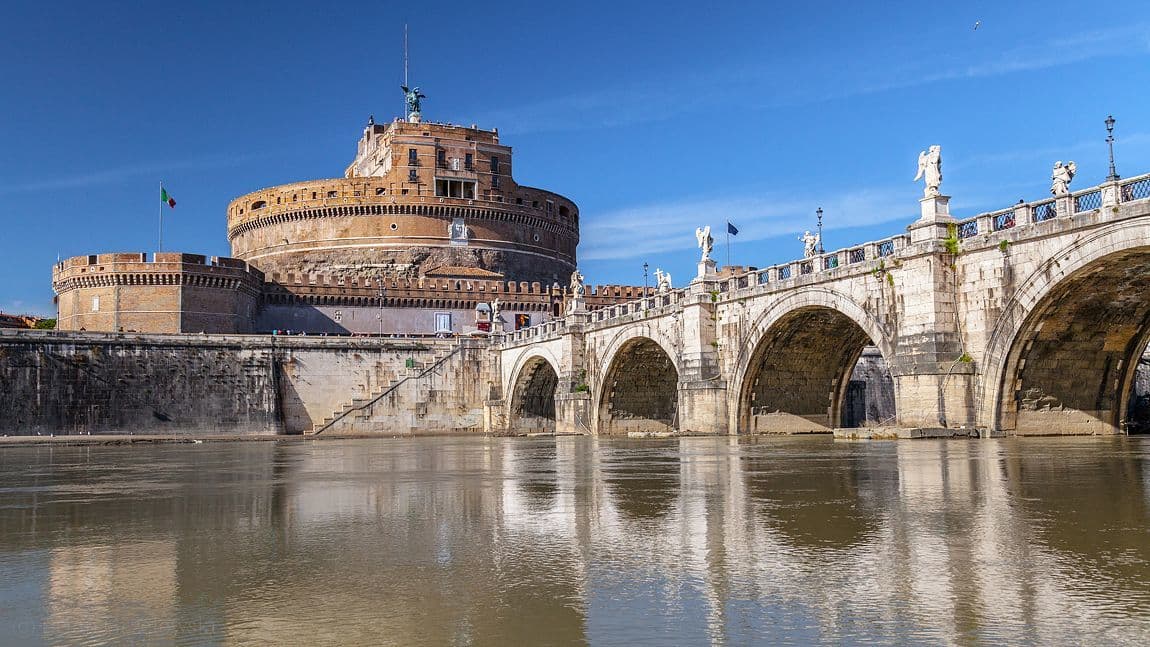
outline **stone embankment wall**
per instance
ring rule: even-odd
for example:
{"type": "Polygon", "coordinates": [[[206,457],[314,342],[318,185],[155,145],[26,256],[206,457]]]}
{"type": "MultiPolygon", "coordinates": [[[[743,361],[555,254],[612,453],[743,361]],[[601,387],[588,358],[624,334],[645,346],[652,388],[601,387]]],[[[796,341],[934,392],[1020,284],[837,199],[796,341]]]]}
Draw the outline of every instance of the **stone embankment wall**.
{"type": "Polygon", "coordinates": [[[456,431],[475,427],[482,414],[482,391],[486,384],[485,341],[439,339],[387,340],[344,338],[201,335],[148,335],[38,331],[5,331],[0,334],[0,433],[11,435],[111,433],[166,434],[299,434],[311,429],[355,399],[372,398],[399,384],[394,397],[382,398],[374,412],[386,421],[404,420],[404,425],[342,423],[337,433],[369,431],[396,433],[456,431]],[[388,405],[404,409],[400,413],[388,412],[388,405]],[[435,372],[425,369],[438,361],[435,372]]]}

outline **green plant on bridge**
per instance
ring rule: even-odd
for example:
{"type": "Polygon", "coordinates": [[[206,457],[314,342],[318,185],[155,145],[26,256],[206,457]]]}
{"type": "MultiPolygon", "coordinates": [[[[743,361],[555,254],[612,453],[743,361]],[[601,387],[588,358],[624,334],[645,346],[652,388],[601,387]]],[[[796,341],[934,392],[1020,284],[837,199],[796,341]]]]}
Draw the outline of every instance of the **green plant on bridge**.
{"type": "Polygon", "coordinates": [[[955,223],[947,224],[947,237],[943,240],[945,248],[948,253],[956,255],[960,253],[960,249],[957,226],[955,223]]]}
{"type": "Polygon", "coordinates": [[[589,387],[586,381],[586,370],[580,370],[579,381],[575,386],[573,390],[575,393],[589,392],[589,387]]]}
{"type": "Polygon", "coordinates": [[[1009,240],[1004,239],[999,242],[998,246],[999,252],[1006,253],[1010,244],[1009,240]]]}

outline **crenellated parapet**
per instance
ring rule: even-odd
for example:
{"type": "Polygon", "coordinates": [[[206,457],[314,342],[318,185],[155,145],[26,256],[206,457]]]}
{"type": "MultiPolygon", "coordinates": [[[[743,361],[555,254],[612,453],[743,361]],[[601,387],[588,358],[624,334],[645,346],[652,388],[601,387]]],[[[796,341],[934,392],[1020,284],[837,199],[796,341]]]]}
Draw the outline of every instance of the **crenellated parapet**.
{"type": "MultiPolygon", "coordinates": [[[[272,274],[263,288],[263,303],[268,304],[337,305],[367,307],[379,305],[382,291],[383,306],[389,308],[421,308],[474,309],[477,305],[498,300],[507,306],[525,311],[554,312],[569,296],[569,287],[538,282],[511,282],[496,280],[393,276],[377,277],[346,277],[341,275],[289,273],[285,275],[272,274]]],[[[589,286],[584,299],[588,308],[594,310],[642,297],[643,287],[617,285],[589,286]]]]}

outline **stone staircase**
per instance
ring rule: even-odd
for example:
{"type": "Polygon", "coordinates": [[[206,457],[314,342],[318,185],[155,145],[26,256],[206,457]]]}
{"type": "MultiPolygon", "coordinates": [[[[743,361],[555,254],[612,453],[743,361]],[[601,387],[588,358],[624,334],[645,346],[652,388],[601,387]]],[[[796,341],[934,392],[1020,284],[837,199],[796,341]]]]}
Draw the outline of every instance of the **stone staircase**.
{"type": "MultiPolygon", "coordinates": [[[[462,346],[457,345],[453,347],[435,352],[429,359],[422,361],[414,361],[406,366],[398,377],[379,386],[363,396],[355,398],[343,404],[341,408],[312,426],[310,430],[305,431],[303,435],[317,435],[328,429],[338,422],[348,418],[361,420],[370,417],[370,406],[409,381],[421,378],[435,369],[446,360],[460,351],[462,346]]],[[[429,390],[425,385],[418,385],[418,394],[416,407],[425,406],[429,390]]]]}

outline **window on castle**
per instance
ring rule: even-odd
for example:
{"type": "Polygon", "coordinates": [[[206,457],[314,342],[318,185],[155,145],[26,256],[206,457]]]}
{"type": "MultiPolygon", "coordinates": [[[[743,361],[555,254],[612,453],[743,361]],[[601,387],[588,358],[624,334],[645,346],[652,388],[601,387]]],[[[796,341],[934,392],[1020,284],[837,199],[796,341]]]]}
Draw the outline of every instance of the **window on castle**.
{"type": "Polygon", "coordinates": [[[492,156],[490,161],[491,167],[491,172],[494,174],[498,174],[500,171],[500,159],[496,156],[492,156]]]}
{"type": "Polygon", "coordinates": [[[474,199],[475,195],[475,182],[469,181],[442,179],[436,179],[435,184],[435,195],[438,197],[445,197],[469,199],[474,199]]]}
{"type": "Polygon", "coordinates": [[[493,176],[492,177],[492,187],[495,188],[499,188],[500,186],[500,177],[497,175],[493,176]]]}
{"type": "Polygon", "coordinates": [[[334,321],[338,323],[342,321],[342,311],[337,309],[334,313],[333,317],[334,321]]]}
{"type": "Polygon", "coordinates": [[[443,149],[437,149],[437,162],[441,167],[446,166],[446,151],[443,149]]]}
{"type": "Polygon", "coordinates": [[[93,297],[92,296],[91,309],[92,312],[98,312],[100,308],[100,298],[97,296],[93,297]]]}
{"type": "Polygon", "coordinates": [[[418,165],[418,154],[417,149],[411,148],[408,152],[408,165],[418,165]]]}
{"type": "Polygon", "coordinates": [[[327,197],[330,198],[334,198],[338,195],[337,191],[328,191],[327,193],[327,197]]]}
{"type": "Polygon", "coordinates": [[[435,334],[446,333],[451,333],[452,331],[451,313],[439,312],[435,312],[435,334]]]}
{"type": "Polygon", "coordinates": [[[418,172],[414,169],[409,169],[409,182],[418,182],[418,172]]]}
{"type": "Polygon", "coordinates": [[[464,165],[466,170],[472,170],[473,168],[474,157],[472,153],[466,153],[464,165]]]}

